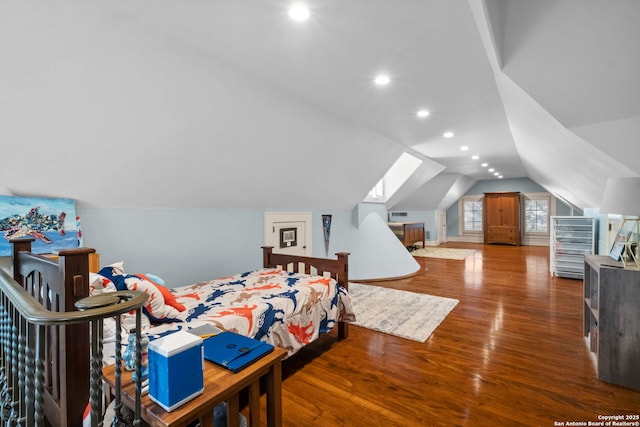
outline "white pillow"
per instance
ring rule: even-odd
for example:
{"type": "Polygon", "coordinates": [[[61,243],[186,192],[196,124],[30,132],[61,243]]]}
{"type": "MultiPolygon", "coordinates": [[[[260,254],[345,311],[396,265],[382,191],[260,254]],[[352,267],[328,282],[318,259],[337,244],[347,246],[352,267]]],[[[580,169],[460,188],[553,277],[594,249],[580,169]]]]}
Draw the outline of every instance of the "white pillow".
{"type": "Polygon", "coordinates": [[[107,267],[112,267],[113,269],[113,274],[122,275],[126,274],[125,273],[124,268],[124,262],[122,261],[108,265],[107,267]]]}
{"type": "Polygon", "coordinates": [[[89,295],[96,295],[100,294],[104,292],[113,292],[117,291],[117,289],[111,280],[99,274],[95,273],[89,273],[89,295]]]}

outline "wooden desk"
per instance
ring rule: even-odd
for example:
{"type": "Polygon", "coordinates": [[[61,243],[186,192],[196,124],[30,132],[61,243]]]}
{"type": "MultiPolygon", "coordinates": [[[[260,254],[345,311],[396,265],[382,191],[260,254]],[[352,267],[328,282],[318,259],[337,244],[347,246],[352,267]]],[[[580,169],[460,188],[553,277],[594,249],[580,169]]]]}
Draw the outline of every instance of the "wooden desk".
{"type": "MultiPolygon", "coordinates": [[[[141,418],[154,427],[166,426],[181,427],[199,419],[201,427],[213,427],[213,411],[215,406],[225,401],[227,402],[227,426],[237,427],[239,423],[239,394],[245,387],[249,389],[249,412],[248,426],[254,427],[260,425],[260,379],[264,377],[266,382],[267,414],[267,427],[278,427],[282,425],[281,376],[281,360],[286,354],[286,350],[276,347],[273,352],[265,356],[237,373],[233,373],[208,361],[204,362],[204,393],[172,411],[168,412],[151,400],[148,394],[143,395],[141,401],[141,418]]],[[[135,386],[132,381],[130,372],[123,372],[121,379],[121,395],[122,403],[133,410],[135,401],[135,386]]],[[[103,368],[103,377],[111,395],[115,395],[115,365],[103,368]]]]}

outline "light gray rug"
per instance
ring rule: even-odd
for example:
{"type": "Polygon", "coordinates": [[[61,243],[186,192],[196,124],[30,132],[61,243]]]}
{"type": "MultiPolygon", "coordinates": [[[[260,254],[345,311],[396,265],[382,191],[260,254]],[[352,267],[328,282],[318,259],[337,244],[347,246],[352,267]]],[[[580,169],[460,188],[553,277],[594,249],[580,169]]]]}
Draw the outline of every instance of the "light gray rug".
{"type": "Polygon", "coordinates": [[[448,259],[463,260],[467,257],[473,254],[476,251],[472,249],[440,248],[434,247],[427,247],[414,250],[415,251],[410,252],[412,256],[428,257],[433,258],[441,258],[448,259]]]}
{"type": "Polygon", "coordinates": [[[432,333],[458,303],[458,300],[425,294],[421,294],[356,283],[349,283],[349,292],[351,296],[356,319],[355,325],[424,343],[432,333]]]}

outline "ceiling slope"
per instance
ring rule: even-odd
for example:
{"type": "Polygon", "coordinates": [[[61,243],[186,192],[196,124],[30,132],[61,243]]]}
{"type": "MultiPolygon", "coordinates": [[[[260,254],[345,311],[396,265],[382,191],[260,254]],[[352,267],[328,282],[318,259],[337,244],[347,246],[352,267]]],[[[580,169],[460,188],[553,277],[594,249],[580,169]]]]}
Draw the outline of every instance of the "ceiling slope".
{"type": "Polygon", "coordinates": [[[639,173],[640,89],[639,25],[640,3],[633,0],[467,0],[306,0],[312,16],[305,24],[291,21],[287,15],[288,0],[206,0],[98,0],[25,0],[0,2],[0,140],[4,162],[0,172],[0,186],[13,194],[74,198],[81,207],[213,207],[259,209],[350,209],[359,203],[404,150],[421,154],[430,164],[390,201],[395,205],[447,208],[467,183],[492,178],[480,162],[487,162],[508,178],[527,176],[580,209],[598,205],[606,177],[639,173]],[[374,75],[385,72],[392,80],[384,89],[372,84],[374,75]],[[430,109],[429,118],[416,119],[416,110],[430,109]],[[443,137],[445,130],[455,133],[452,139],[443,137]]]}
{"type": "MultiPolygon", "coordinates": [[[[621,141],[630,142],[637,133],[636,119],[583,126],[580,132],[567,128],[567,123],[588,123],[610,117],[611,111],[601,110],[602,116],[594,115],[592,106],[598,103],[597,93],[590,93],[588,88],[593,86],[606,87],[616,96],[619,82],[611,81],[611,73],[603,75],[598,71],[593,72],[586,65],[598,63],[603,46],[595,47],[593,52],[584,52],[581,40],[574,40],[571,31],[587,32],[596,23],[609,27],[611,23],[607,19],[594,21],[593,11],[584,14],[584,5],[604,7],[596,2],[549,1],[535,2],[492,0],[485,2],[469,0],[496,77],[496,81],[518,152],[529,177],[558,197],[581,209],[599,206],[606,181],[608,177],[638,175],[638,170],[626,166],[631,163],[610,144],[603,143],[602,131],[617,132],[621,141]],[[566,82],[568,89],[560,88],[550,77],[566,82]],[[581,70],[573,68],[576,57],[586,67],[581,70]],[[571,110],[572,118],[563,116],[562,107],[571,110]],[[539,48],[529,47],[534,42],[543,46],[539,48]],[[545,96],[553,91],[554,85],[558,90],[551,96],[545,96]],[[568,76],[573,72],[577,72],[575,80],[568,76]],[[569,30],[557,22],[568,23],[569,30]],[[600,141],[593,138],[600,132],[600,141]],[[569,14],[576,8],[577,15],[569,14]],[[557,47],[566,43],[562,49],[557,47]]],[[[636,108],[626,95],[620,99],[623,109],[616,105],[616,115],[631,115],[636,108]]],[[[613,5],[619,19],[628,19],[622,17],[629,3],[621,0],[613,5]]],[[[627,152],[639,150],[620,141],[619,147],[627,152]]],[[[619,39],[624,52],[630,45],[625,39],[619,39]]],[[[626,62],[632,68],[636,67],[637,57],[626,62]]],[[[634,81],[630,86],[636,92],[640,86],[634,81]]]]}
{"type": "Polygon", "coordinates": [[[40,1],[35,8],[15,7],[1,23],[3,41],[19,33],[12,43],[2,42],[0,53],[9,66],[2,68],[0,119],[0,138],[3,142],[3,158],[15,160],[4,164],[1,173],[2,185],[17,195],[41,195],[75,198],[81,206],[114,207],[165,207],[322,208],[353,208],[403,150],[401,146],[388,138],[321,109],[300,98],[174,38],[168,38],[139,22],[80,5],[73,11],[40,1]]]}
{"type": "Polygon", "coordinates": [[[473,186],[478,181],[464,175],[449,173],[441,173],[418,188],[409,195],[396,203],[392,205],[388,205],[390,210],[424,211],[435,210],[446,210],[451,206],[473,186]]]}

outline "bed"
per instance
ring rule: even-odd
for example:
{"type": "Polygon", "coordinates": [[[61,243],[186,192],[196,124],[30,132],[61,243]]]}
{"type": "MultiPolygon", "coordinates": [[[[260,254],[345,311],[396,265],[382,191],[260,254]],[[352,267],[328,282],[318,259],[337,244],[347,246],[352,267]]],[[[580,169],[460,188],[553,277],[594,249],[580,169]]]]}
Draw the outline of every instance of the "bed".
{"type": "MultiPolygon", "coordinates": [[[[263,268],[180,287],[166,288],[161,279],[151,274],[129,273],[122,262],[102,267],[98,272],[90,275],[90,288],[93,294],[118,290],[145,291],[150,297],[143,309],[146,318],[142,329],[152,340],[177,331],[213,326],[215,330],[226,330],[266,342],[287,350],[289,356],[337,326],[339,340],[348,335],[348,321],[355,319],[348,294],[348,253],[339,253],[336,260],[305,257],[292,257],[273,253],[272,247],[263,247],[263,268]]],[[[114,356],[110,346],[105,344],[105,364],[109,364],[108,358],[114,356]]],[[[105,343],[110,343],[114,334],[105,330],[105,343]]],[[[132,324],[125,318],[124,325],[132,324]]]]}
{"type": "MultiPolygon", "coordinates": [[[[45,404],[43,409],[36,405],[34,411],[39,417],[41,413],[50,425],[78,425],[86,409],[93,372],[100,369],[95,360],[90,361],[90,329],[87,314],[83,322],[79,321],[59,333],[53,358],[45,362],[46,369],[45,404]]],[[[244,279],[265,288],[273,287],[276,277],[283,278],[285,284],[297,282],[308,288],[311,298],[305,301],[309,308],[312,300],[322,301],[320,290],[334,287],[339,295],[348,296],[348,253],[338,253],[336,260],[275,254],[270,247],[263,247],[263,269],[226,278],[222,278],[172,290],[177,302],[188,297],[187,293],[212,296],[214,285],[224,284],[238,288],[235,297],[240,307],[250,308],[253,304],[250,296],[256,286],[245,287],[232,283],[244,279]]],[[[4,295],[17,283],[31,290],[35,289],[41,294],[49,292],[49,298],[39,298],[39,304],[51,306],[50,301],[55,301],[60,312],[74,312],[74,304],[91,293],[89,265],[89,254],[96,251],[85,248],[61,252],[57,261],[30,253],[32,239],[20,239],[13,242],[13,281],[3,270],[0,279],[0,289],[4,295]],[[43,272],[49,277],[58,276],[59,282],[55,290],[42,291],[39,286],[33,286],[34,272],[43,272]]],[[[353,318],[349,307],[336,307],[340,300],[332,293],[328,303],[335,314],[335,319],[323,319],[318,329],[313,331],[304,322],[285,322],[285,314],[273,309],[269,315],[258,315],[258,322],[242,313],[234,322],[252,324],[251,330],[258,331],[255,337],[282,345],[283,340],[290,355],[319,336],[337,326],[339,340],[348,337],[348,322],[353,318]],[[293,336],[304,337],[300,345],[288,346],[281,330],[283,325],[294,331],[293,336]],[[263,325],[270,320],[280,328],[276,333],[263,325]],[[343,309],[348,311],[342,315],[338,312],[343,309]]],[[[178,321],[164,321],[148,331],[153,338],[177,329],[198,325],[207,320],[218,326],[226,327],[225,317],[230,318],[235,316],[209,312],[210,319],[204,319],[192,309],[204,302],[200,299],[197,303],[187,304],[178,321]]],[[[274,296],[279,292],[272,292],[267,295],[268,299],[283,299],[300,312],[301,308],[289,295],[274,296]]],[[[20,396],[31,396],[30,385],[20,383],[19,387],[26,387],[20,396]]],[[[131,309],[130,305],[120,309],[121,319],[131,309]]],[[[225,308],[214,302],[215,310],[233,310],[233,306],[225,308]]],[[[40,351],[26,344],[25,354],[40,351]]],[[[296,288],[279,288],[282,293],[292,293],[296,288]]],[[[134,295],[145,294],[138,288],[128,294],[134,295]]],[[[232,293],[225,287],[224,296],[230,299],[232,293]]],[[[153,295],[149,294],[149,298],[141,305],[144,310],[153,295]]],[[[105,322],[109,319],[108,314],[104,314],[105,322]]],[[[233,328],[240,332],[240,325],[233,328]]],[[[92,331],[91,338],[98,337],[92,331]]],[[[18,295],[26,300],[26,296],[18,295]]]]}
{"type": "Polygon", "coordinates": [[[417,248],[416,243],[421,242],[424,249],[426,237],[425,232],[424,223],[420,222],[389,222],[388,225],[406,248],[410,250],[413,250],[417,248]]]}

